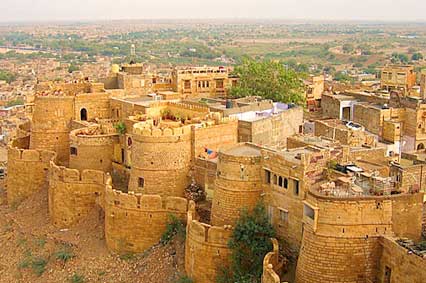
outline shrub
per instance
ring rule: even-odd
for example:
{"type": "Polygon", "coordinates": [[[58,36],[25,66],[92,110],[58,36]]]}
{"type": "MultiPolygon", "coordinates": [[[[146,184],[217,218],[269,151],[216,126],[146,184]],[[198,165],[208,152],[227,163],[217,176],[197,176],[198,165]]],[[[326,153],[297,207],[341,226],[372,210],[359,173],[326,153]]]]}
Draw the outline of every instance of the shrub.
{"type": "Polygon", "coordinates": [[[118,257],[122,260],[127,261],[135,259],[135,254],[133,253],[124,253],[126,254],[122,254],[118,257]]]}
{"type": "Polygon", "coordinates": [[[63,248],[55,253],[55,258],[58,260],[63,261],[61,262],[65,263],[74,257],[76,256],[72,252],[69,247],[63,247],[63,248]]]}
{"type": "Polygon", "coordinates": [[[124,135],[126,132],[126,127],[124,123],[122,122],[121,122],[117,124],[116,123],[115,128],[119,134],[124,135]]]}
{"type": "Polygon", "coordinates": [[[71,278],[70,277],[70,282],[73,283],[81,283],[85,282],[84,276],[80,275],[76,273],[75,272],[71,278]]]}
{"type": "Polygon", "coordinates": [[[169,217],[167,225],[166,224],[166,229],[161,238],[160,241],[161,244],[164,245],[168,244],[175,236],[179,237],[180,239],[184,239],[186,234],[186,230],[183,222],[176,217],[175,215],[171,214],[167,217],[169,217]]]}
{"type": "Polygon", "coordinates": [[[231,249],[231,260],[229,270],[226,268],[220,271],[216,281],[220,283],[236,282],[255,283],[259,283],[263,269],[263,260],[266,254],[273,249],[270,239],[275,236],[275,232],[272,226],[269,222],[266,209],[263,203],[258,203],[252,211],[243,210],[240,217],[237,221],[233,232],[227,246],[231,249]]]}
{"type": "Polygon", "coordinates": [[[193,279],[192,279],[186,275],[184,275],[180,276],[177,280],[176,283],[194,283],[193,279]]]}
{"type": "Polygon", "coordinates": [[[47,260],[43,258],[37,257],[39,258],[33,258],[31,261],[31,268],[33,271],[37,276],[41,276],[44,272],[47,264],[47,260]]]}

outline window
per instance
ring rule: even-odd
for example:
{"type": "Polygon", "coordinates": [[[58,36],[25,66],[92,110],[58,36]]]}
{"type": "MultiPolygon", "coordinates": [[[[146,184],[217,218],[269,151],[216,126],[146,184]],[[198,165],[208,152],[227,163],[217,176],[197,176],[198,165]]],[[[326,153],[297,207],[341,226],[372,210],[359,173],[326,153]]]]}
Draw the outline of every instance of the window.
{"type": "Polygon", "coordinates": [[[88,117],[87,119],[88,116],[87,115],[87,110],[84,108],[83,107],[80,111],[80,120],[83,121],[87,121],[88,117]]]}
{"type": "Polygon", "coordinates": [[[315,213],[314,209],[307,205],[304,205],[304,215],[313,220],[315,219],[315,213]]]}
{"type": "Polygon", "coordinates": [[[294,194],[298,196],[299,194],[299,181],[297,180],[293,180],[294,184],[294,194]]]}
{"type": "Polygon", "coordinates": [[[391,271],[392,271],[390,267],[386,266],[385,265],[384,279],[384,283],[390,283],[391,281],[391,271]]]}
{"type": "Polygon", "coordinates": [[[184,89],[190,89],[191,87],[191,81],[189,80],[185,80],[184,83],[184,89]]]}
{"type": "Polygon", "coordinates": [[[284,224],[288,223],[288,211],[284,209],[279,209],[279,212],[280,222],[284,224]]]}
{"type": "Polygon", "coordinates": [[[283,184],[285,189],[288,189],[288,179],[286,178],[284,178],[284,184],[283,184]]]}
{"type": "Polygon", "coordinates": [[[206,88],[209,88],[209,81],[206,81],[206,88]]]}
{"type": "Polygon", "coordinates": [[[224,87],[224,83],[223,79],[218,79],[220,80],[216,80],[216,88],[221,89],[225,88],[224,87]]]}
{"type": "Polygon", "coordinates": [[[268,184],[272,183],[271,182],[271,172],[269,170],[265,170],[265,182],[268,184]]]}
{"type": "Polygon", "coordinates": [[[283,185],[283,179],[280,175],[278,178],[278,186],[282,187],[283,185]]]}
{"type": "Polygon", "coordinates": [[[70,154],[73,155],[77,155],[77,148],[75,147],[70,147],[70,154]]]}
{"type": "Polygon", "coordinates": [[[143,188],[144,186],[144,178],[140,177],[139,176],[138,185],[139,188],[143,188]]]}

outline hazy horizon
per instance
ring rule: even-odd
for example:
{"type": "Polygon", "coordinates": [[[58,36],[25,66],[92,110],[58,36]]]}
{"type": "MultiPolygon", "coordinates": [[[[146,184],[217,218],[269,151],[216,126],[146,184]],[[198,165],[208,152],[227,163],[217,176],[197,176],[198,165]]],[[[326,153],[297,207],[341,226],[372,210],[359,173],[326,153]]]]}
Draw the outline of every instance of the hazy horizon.
{"type": "Polygon", "coordinates": [[[0,22],[34,22],[79,21],[130,20],[193,20],[212,19],[271,20],[338,21],[421,22],[426,21],[426,1],[414,0],[395,0],[391,1],[381,0],[360,0],[356,1],[346,0],[307,0],[303,1],[291,0],[236,0],[232,1],[220,0],[213,1],[191,0],[159,0],[155,1],[133,0],[67,0],[3,0],[2,7],[0,11],[0,22]]]}

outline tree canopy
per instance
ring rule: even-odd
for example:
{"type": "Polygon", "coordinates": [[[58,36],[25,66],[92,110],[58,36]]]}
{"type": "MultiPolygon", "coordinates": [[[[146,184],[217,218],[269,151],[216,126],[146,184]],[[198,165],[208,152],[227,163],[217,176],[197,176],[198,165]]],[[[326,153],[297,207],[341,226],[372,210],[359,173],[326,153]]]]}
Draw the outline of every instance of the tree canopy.
{"type": "Polygon", "coordinates": [[[304,92],[302,79],[302,75],[292,69],[287,67],[283,63],[268,60],[266,61],[258,61],[246,58],[245,57],[242,64],[236,67],[235,68],[234,72],[239,78],[238,84],[229,90],[232,97],[258,96],[275,101],[279,102],[301,104],[304,102],[304,92]]]}
{"type": "Polygon", "coordinates": [[[225,268],[219,272],[218,278],[216,278],[216,282],[221,283],[260,283],[260,279],[263,271],[263,260],[266,254],[272,250],[272,244],[270,239],[275,236],[275,232],[268,219],[266,209],[263,203],[258,203],[252,211],[243,210],[240,217],[237,221],[232,235],[228,243],[228,245],[231,250],[231,260],[229,269],[225,268]]]}
{"type": "Polygon", "coordinates": [[[2,70],[0,70],[0,80],[3,80],[7,82],[8,83],[10,83],[16,80],[16,75],[8,71],[2,70]]]}
{"type": "Polygon", "coordinates": [[[423,57],[422,53],[416,52],[418,53],[415,53],[413,54],[411,59],[414,61],[418,61],[423,59],[423,57]]]}

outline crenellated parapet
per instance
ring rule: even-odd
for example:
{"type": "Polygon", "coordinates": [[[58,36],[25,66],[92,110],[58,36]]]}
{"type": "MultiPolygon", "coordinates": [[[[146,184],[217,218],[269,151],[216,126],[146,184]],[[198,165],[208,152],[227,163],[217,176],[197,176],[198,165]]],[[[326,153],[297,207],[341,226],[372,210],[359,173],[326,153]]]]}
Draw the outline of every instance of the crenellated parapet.
{"type": "Polygon", "coordinates": [[[201,283],[205,283],[214,282],[217,274],[220,269],[228,264],[230,254],[230,250],[228,247],[228,242],[231,237],[233,229],[230,225],[222,226],[213,226],[193,219],[194,214],[192,212],[188,212],[187,221],[187,231],[185,251],[185,269],[187,274],[195,281],[201,283]]]}
{"type": "Polygon", "coordinates": [[[141,252],[158,243],[165,230],[169,219],[169,215],[175,215],[184,222],[188,209],[188,202],[186,199],[177,197],[163,197],[159,195],[145,195],[131,192],[126,193],[116,190],[115,191],[109,183],[106,188],[105,200],[104,204],[105,212],[105,233],[107,245],[110,250],[120,253],[131,252],[141,252]]]}
{"type": "Polygon", "coordinates": [[[152,126],[151,123],[144,122],[140,122],[133,126],[133,132],[134,138],[140,140],[144,142],[154,142],[161,143],[176,142],[182,139],[189,139],[191,132],[191,126],[188,125],[175,128],[160,128],[152,126]]]}
{"type": "Polygon", "coordinates": [[[35,193],[47,187],[48,179],[48,170],[50,162],[56,160],[56,153],[52,151],[44,150],[21,149],[13,146],[18,143],[13,142],[8,148],[8,173],[6,182],[7,190],[7,196],[9,205],[16,204],[35,193]]]}
{"type": "Polygon", "coordinates": [[[56,227],[68,227],[74,225],[86,217],[86,216],[95,206],[100,199],[102,199],[107,184],[111,183],[109,175],[101,171],[93,170],[86,170],[80,171],[76,169],[72,169],[57,165],[53,162],[50,162],[49,183],[49,211],[51,220],[56,227]]]}
{"type": "Polygon", "coordinates": [[[339,282],[358,282],[360,277],[366,282],[375,280],[380,253],[380,238],[391,236],[406,237],[416,241],[420,240],[422,228],[423,194],[406,194],[383,196],[340,197],[326,196],[312,192],[308,192],[303,209],[303,218],[304,228],[300,252],[297,263],[296,278],[296,283],[318,283],[326,281],[339,282]],[[318,268],[327,265],[326,269],[318,268]]]}

